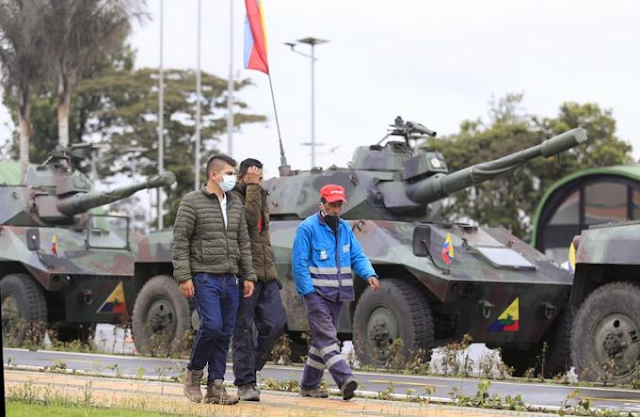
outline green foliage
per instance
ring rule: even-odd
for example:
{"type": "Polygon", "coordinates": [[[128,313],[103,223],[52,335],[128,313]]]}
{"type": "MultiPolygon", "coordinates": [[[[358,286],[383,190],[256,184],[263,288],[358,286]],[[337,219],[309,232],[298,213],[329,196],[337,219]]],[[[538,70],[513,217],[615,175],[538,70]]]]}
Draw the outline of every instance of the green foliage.
{"type": "Polygon", "coordinates": [[[388,348],[388,356],[386,361],[385,366],[387,370],[398,370],[406,366],[406,359],[402,352],[404,347],[404,343],[401,338],[397,338],[392,341],[388,348]]]}
{"type": "Polygon", "coordinates": [[[291,365],[292,361],[291,360],[292,349],[291,348],[291,341],[286,331],[278,340],[272,350],[271,355],[271,359],[276,363],[281,363],[285,365],[291,365]]]}
{"type": "Polygon", "coordinates": [[[465,333],[461,342],[454,341],[443,346],[443,356],[441,360],[442,369],[445,376],[463,376],[468,377],[473,369],[474,362],[470,355],[468,348],[472,342],[472,337],[465,333]]]}
{"type": "Polygon", "coordinates": [[[455,171],[471,165],[495,159],[528,147],[536,145],[553,136],[576,127],[586,128],[589,138],[588,142],[552,158],[534,161],[518,169],[513,173],[454,194],[445,210],[445,214],[450,221],[472,219],[482,225],[508,227],[516,236],[523,237],[530,232],[531,222],[537,205],[548,186],[560,178],[580,169],[631,163],[631,145],[616,136],[616,122],[610,109],[602,109],[595,103],[580,104],[571,102],[561,104],[557,118],[541,118],[529,114],[522,109],[523,94],[512,94],[491,104],[489,124],[485,124],[480,119],[464,121],[458,133],[442,138],[429,140],[429,146],[442,152],[448,162],[450,171],[455,171]]]}
{"type": "Polygon", "coordinates": [[[266,390],[280,391],[291,392],[295,392],[299,391],[300,387],[299,381],[294,379],[286,380],[279,381],[274,378],[266,378],[261,381],[262,388],[266,390]]]}
{"type": "MultiPolygon", "coordinates": [[[[129,46],[123,46],[104,60],[95,63],[83,71],[81,80],[75,86],[71,104],[69,126],[70,143],[91,142],[102,147],[96,159],[98,174],[108,182],[115,174],[155,176],[158,168],[158,71],[152,68],[134,69],[135,55],[129,46]]],[[[194,188],[194,139],[197,102],[196,91],[196,72],[191,70],[166,69],[165,73],[164,106],[164,167],[177,175],[177,184],[165,190],[165,225],[172,225],[181,197],[194,188]]],[[[216,149],[220,134],[226,131],[227,80],[202,71],[201,126],[201,167],[216,149]]],[[[32,116],[33,134],[30,154],[32,162],[41,163],[58,142],[57,113],[57,98],[49,85],[32,97],[32,116]]],[[[235,97],[234,121],[236,129],[247,123],[263,122],[267,118],[249,112],[247,104],[235,97]]],[[[251,85],[250,80],[245,79],[235,83],[235,92],[251,85]]],[[[11,154],[17,156],[17,133],[11,154]]],[[[17,115],[15,106],[10,109],[16,126],[17,115]]],[[[205,180],[204,167],[201,174],[201,183],[205,180]]],[[[91,168],[85,165],[82,170],[86,172],[91,168]]]]}
{"type": "Polygon", "coordinates": [[[128,410],[125,408],[85,408],[69,402],[71,401],[51,404],[26,403],[21,401],[9,400],[7,404],[6,414],[16,417],[40,416],[45,415],[49,417],[132,417],[166,417],[167,413],[151,412],[147,410],[128,410]]]}
{"type": "Polygon", "coordinates": [[[44,347],[44,341],[47,330],[47,323],[42,321],[28,321],[21,317],[13,320],[5,318],[2,323],[3,329],[3,346],[8,347],[23,348],[31,350],[37,350],[44,347]]]}

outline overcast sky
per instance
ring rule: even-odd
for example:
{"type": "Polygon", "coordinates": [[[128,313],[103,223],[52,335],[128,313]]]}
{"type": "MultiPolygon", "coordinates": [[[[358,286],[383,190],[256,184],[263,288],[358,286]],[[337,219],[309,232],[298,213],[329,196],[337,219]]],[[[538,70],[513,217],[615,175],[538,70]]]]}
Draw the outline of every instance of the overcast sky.
{"type": "MultiPolygon", "coordinates": [[[[300,144],[310,140],[310,60],[292,52],[283,43],[311,36],[331,41],[316,48],[316,140],[327,145],[318,148],[317,165],[326,167],[334,163],[343,166],[350,160],[355,147],[379,141],[396,115],[420,122],[442,134],[455,133],[462,119],[486,118],[491,98],[521,92],[525,94],[524,107],[531,113],[553,118],[564,101],[593,102],[611,110],[618,123],[618,136],[632,143],[635,157],[640,157],[640,125],[638,117],[640,94],[640,2],[631,0],[552,1],[548,0],[479,0],[459,1],[393,0],[263,0],[270,63],[284,143],[290,165],[307,170],[310,165],[309,148],[300,144]]],[[[253,112],[267,115],[270,122],[245,127],[233,137],[235,158],[257,157],[267,164],[267,176],[276,175],[279,159],[276,130],[266,74],[243,69],[244,0],[234,0],[234,68],[239,77],[249,77],[256,84],[240,93],[253,112]]],[[[196,68],[197,0],[164,0],[164,67],[196,68]]],[[[229,72],[229,0],[202,0],[202,69],[226,78],[229,72]]],[[[152,20],[135,27],[131,42],[137,53],[137,67],[159,65],[160,0],[147,0],[152,20]]],[[[218,146],[226,152],[226,135],[218,146]]],[[[9,135],[3,128],[0,139],[9,135]]],[[[307,44],[298,48],[308,53],[307,44]]]]}

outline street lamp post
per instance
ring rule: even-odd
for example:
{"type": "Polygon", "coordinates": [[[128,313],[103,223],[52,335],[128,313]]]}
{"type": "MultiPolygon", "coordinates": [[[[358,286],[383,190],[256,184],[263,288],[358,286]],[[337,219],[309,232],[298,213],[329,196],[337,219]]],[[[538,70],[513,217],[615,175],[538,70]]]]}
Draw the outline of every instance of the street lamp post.
{"type": "Polygon", "coordinates": [[[196,113],[195,145],[195,156],[194,189],[199,191],[200,185],[200,160],[201,156],[200,152],[201,142],[201,0],[198,0],[197,25],[197,58],[196,81],[196,94],[197,98],[196,113]]]}
{"type": "MultiPolygon", "coordinates": [[[[161,176],[164,172],[164,148],[163,125],[164,111],[163,107],[164,101],[164,78],[163,55],[163,0],[160,0],[160,52],[159,75],[159,99],[158,122],[158,172],[161,176]]],[[[162,200],[162,188],[160,187],[156,189],[157,201],[156,200],[158,221],[157,227],[159,231],[163,229],[162,200]]]]}
{"type": "Polygon", "coordinates": [[[326,43],[329,41],[311,37],[307,37],[297,41],[297,42],[310,45],[311,49],[311,54],[309,55],[295,50],[296,43],[286,43],[286,45],[290,46],[292,51],[309,58],[311,62],[311,140],[310,144],[311,150],[311,166],[312,170],[316,166],[316,162],[315,158],[316,154],[315,149],[317,145],[315,139],[315,60],[316,62],[315,53],[315,46],[326,43]]]}
{"type": "Polygon", "coordinates": [[[229,76],[227,90],[228,88],[227,107],[227,126],[228,148],[227,152],[229,156],[233,156],[233,134],[234,120],[233,107],[234,103],[233,98],[234,89],[233,66],[233,0],[230,0],[230,46],[229,76]]]}

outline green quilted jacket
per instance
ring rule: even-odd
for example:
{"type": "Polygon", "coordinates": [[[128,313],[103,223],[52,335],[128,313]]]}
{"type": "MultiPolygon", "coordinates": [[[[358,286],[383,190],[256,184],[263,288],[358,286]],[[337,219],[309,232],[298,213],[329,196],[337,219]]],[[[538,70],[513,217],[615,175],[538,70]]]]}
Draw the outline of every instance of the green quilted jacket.
{"type": "Polygon", "coordinates": [[[172,254],[174,277],[180,283],[189,280],[197,273],[223,274],[228,273],[238,275],[245,279],[256,282],[257,278],[252,266],[251,247],[244,214],[244,207],[239,198],[230,192],[226,193],[228,226],[225,230],[223,217],[220,203],[216,195],[211,193],[204,186],[199,190],[188,193],[181,201],[176,218],[173,233],[172,254]]]}

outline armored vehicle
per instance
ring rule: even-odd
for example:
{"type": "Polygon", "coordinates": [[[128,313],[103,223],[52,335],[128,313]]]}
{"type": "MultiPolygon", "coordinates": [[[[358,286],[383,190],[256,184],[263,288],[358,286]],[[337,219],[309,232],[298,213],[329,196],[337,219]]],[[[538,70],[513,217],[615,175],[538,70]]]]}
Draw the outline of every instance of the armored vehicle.
{"type": "Polygon", "coordinates": [[[640,356],[640,221],[629,221],[591,226],[574,239],[570,256],[575,269],[574,280],[571,296],[571,302],[577,309],[573,330],[572,345],[572,355],[579,377],[594,381],[621,383],[628,383],[638,379],[640,356]]]}
{"type": "Polygon", "coordinates": [[[90,180],[75,168],[77,163],[88,156],[91,148],[85,145],[73,145],[69,148],[58,147],[42,165],[29,168],[23,184],[18,186],[0,185],[0,288],[2,296],[2,324],[3,338],[12,334],[19,341],[24,335],[24,330],[35,323],[48,323],[55,327],[61,340],[87,336],[80,331],[88,329],[95,323],[121,323],[130,317],[132,304],[138,289],[132,279],[137,241],[129,234],[129,217],[90,213],[90,209],[126,198],[139,190],[170,185],[176,180],[172,172],[151,178],[145,182],[102,193],[93,191],[90,180]]]}
{"type": "MultiPolygon", "coordinates": [[[[502,228],[481,228],[463,224],[447,224],[442,220],[442,200],[452,193],[509,172],[537,157],[547,157],[569,149],[586,140],[585,130],[574,129],[533,147],[499,159],[450,173],[442,155],[435,151],[414,148],[412,141],[436,134],[422,125],[397,118],[389,134],[379,144],[357,148],[349,167],[292,171],[283,163],[280,177],[266,181],[264,186],[270,193],[271,236],[287,314],[288,332],[296,347],[303,347],[302,333],[308,330],[303,304],[295,289],[291,272],[291,251],[296,229],[302,220],[318,211],[318,191],[324,184],[335,183],[345,187],[348,201],[341,216],[350,224],[381,279],[381,289],[373,293],[360,278],[354,280],[356,301],[344,304],[339,326],[340,338],[353,339],[359,361],[369,364],[385,364],[392,353],[391,345],[397,338],[403,341],[402,354],[407,357],[469,334],[476,341],[502,347],[503,359],[520,370],[535,365],[536,358],[547,341],[546,375],[560,370],[568,364],[571,312],[567,307],[572,275],[502,228]],[[390,136],[400,136],[402,140],[386,140],[390,136]]],[[[136,264],[136,277],[164,279],[171,277],[170,232],[151,235],[141,245],[136,264]]],[[[164,294],[164,311],[171,311],[171,315],[157,313],[158,322],[163,321],[172,333],[178,324],[188,322],[188,304],[184,299],[172,305],[175,296],[164,294]],[[183,319],[167,320],[179,312],[183,319]]],[[[151,309],[151,301],[141,308],[140,317],[147,316],[151,309]]],[[[136,345],[142,349],[149,334],[136,345]]],[[[136,333],[135,306],[134,313],[134,337],[136,333]]]]}

